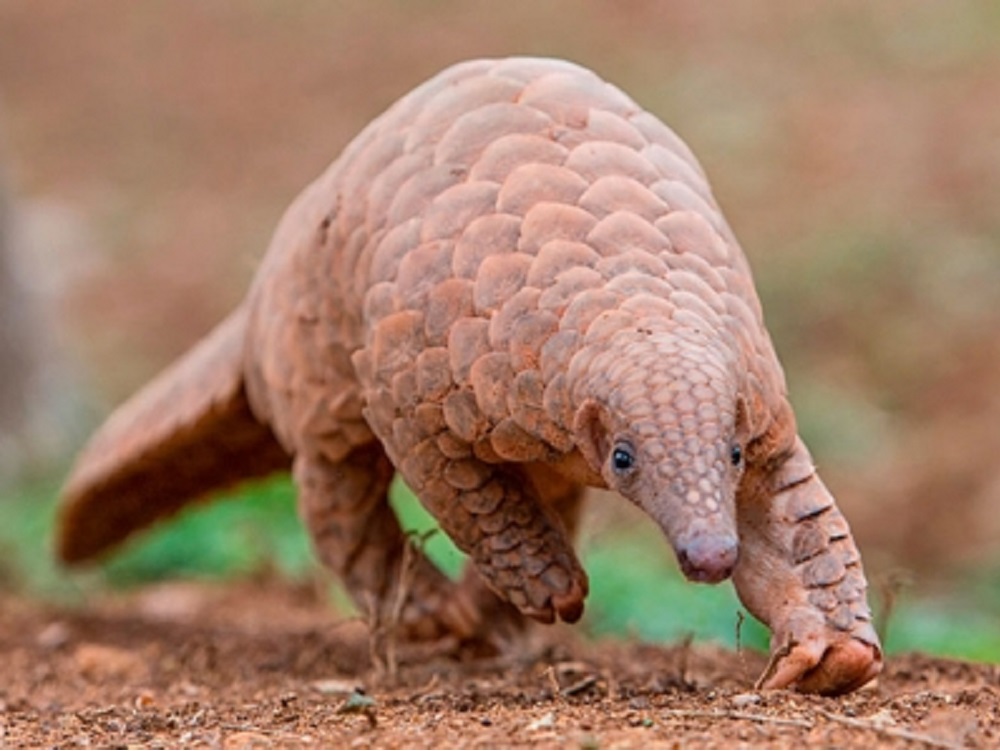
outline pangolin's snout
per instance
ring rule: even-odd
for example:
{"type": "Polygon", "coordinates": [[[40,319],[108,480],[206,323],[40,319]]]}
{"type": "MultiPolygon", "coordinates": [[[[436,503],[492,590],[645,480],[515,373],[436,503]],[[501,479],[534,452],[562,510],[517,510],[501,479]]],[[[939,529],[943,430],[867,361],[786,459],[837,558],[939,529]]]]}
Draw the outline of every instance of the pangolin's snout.
{"type": "Polygon", "coordinates": [[[684,574],[689,580],[708,583],[717,583],[729,577],[735,568],[739,552],[738,541],[734,536],[727,534],[714,535],[710,534],[696,534],[686,539],[679,540],[675,547],[677,559],[684,574]]]}

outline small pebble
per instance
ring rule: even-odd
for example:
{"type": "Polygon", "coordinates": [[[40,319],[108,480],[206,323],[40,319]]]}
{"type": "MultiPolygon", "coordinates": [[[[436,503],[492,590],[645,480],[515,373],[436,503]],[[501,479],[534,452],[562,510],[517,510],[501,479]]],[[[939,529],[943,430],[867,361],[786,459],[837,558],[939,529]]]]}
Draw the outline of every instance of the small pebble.
{"type": "Polygon", "coordinates": [[[367,695],[362,691],[358,689],[354,689],[337,711],[340,713],[357,713],[368,714],[374,712],[376,705],[375,699],[367,695]]]}
{"type": "Polygon", "coordinates": [[[527,730],[531,731],[547,729],[553,728],[555,724],[555,716],[553,712],[548,712],[527,725],[527,730]]]}
{"type": "Polygon", "coordinates": [[[137,710],[148,710],[156,706],[156,697],[151,691],[140,691],[134,701],[134,705],[137,710]]]}
{"type": "Polygon", "coordinates": [[[636,710],[642,710],[650,708],[650,702],[648,696],[638,696],[630,699],[628,704],[629,708],[636,710]]]}
{"type": "Polygon", "coordinates": [[[224,749],[262,749],[275,747],[273,743],[265,734],[247,731],[239,731],[230,734],[225,737],[224,744],[224,749]]]}
{"type": "Polygon", "coordinates": [[[79,645],[72,656],[80,673],[93,680],[108,680],[112,679],[137,681],[145,679],[148,675],[148,667],[145,660],[138,654],[132,651],[112,646],[92,643],[87,643],[79,645]]]}
{"type": "Polygon", "coordinates": [[[896,721],[891,711],[887,708],[883,708],[868,717],[867,720],[873,724],[882,727],[895,725],[896,721]]]}
{"type": "Polygon", "coordinates": [[[204,691],[203,687],[199,686],[188,681],[182,681],[176,685],[176,689],[182,694],[189,697],[197,696],[203,693],[204,691]]]}
{"type": "Polygon", "coordinates": [[[741,693],[732,697],[731,701],[734,707],[743,707],[755,705],[761,703],[761,696],[756,693],[741,693]]]}
{"type": "Polygon", "coordinates": [[[322,679],[311,682],[310,686],[321,694],[328,695],[349,695],[356,690],[357,686],[356,682],[334,678],[322,679]]]}
{"type": "Polygon", "coordinates": [[[63,622],[59,621],[53,621],[45,626],[38,634],[36,638],[36,643],[44,649],[53,650],[65,645],[70,639],[71,635],[69,627],[63,622]]]}

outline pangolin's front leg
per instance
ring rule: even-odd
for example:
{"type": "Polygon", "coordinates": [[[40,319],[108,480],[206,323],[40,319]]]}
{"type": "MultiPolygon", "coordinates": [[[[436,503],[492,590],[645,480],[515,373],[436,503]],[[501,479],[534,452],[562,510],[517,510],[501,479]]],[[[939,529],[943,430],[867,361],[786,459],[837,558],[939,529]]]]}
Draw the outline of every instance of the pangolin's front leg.
{"type": "MultiPolygon", "coordinates": [[[[500,648],[525,629],[530,623],[520,611],[504,598],[499,597],[487,583],[477,564],[466,565],[459,587],[462,597],[472,604],[481,621],[482,626],[478,641],[486,647],[500,648]]],[[[573,539],[579,520],[584,488],[566,480],[542,465],[533,465],[526,468],[533,488],[538,495],[540,502],[552,513],[558,516],[569,539],[573,539]]]]}
{"type": "Polygon", "coordinates": [[[432,438],[422,442],[402,461],[401,473],[455,544],[470,557],[479,574],[491,589],[526,615],[547,624],[558,618],[572,623],[580,617],[588,589],[587,577],[574,552],[565,526],[558,512],[542,502],[539,491],[524,468],[511,464],[493,464],[470,455],[460,459],[446,457],[432,438]]]}
{"type": "Polygon", "coordinates": [[[772,660],[758,684],[764,688],[793,687],[802,691],[829,694],[845,693],[863,685],[878,674],[882,666],[881,649],[866,600],[866,583],[857,549],[847,523],[814,468],[806,448],[799,439],[792,456],[765,485],[765,490],[739,502],[738,514],[741,553],[733,578],[740,598],[750,611],[772,629],[772,660]]]}
{"type": "Polygon", "coordinates": [[[342,461],[332,462],[320,455],[300,454],[295,460],[294,475],[298,486],[300,511],[321,561],[341,578],[352,598],[364,614],[384,624],[395,618],[393,625],[401,638],[431,640],[447,636],[467,637],[479,628],[479,616],[468,596],[456,592],[456,587],[414,546],[408,559],[405,555],[406,538],[386,497],[395,470],[380,444],[375,442],[354,449],[342,461]],[[394,614],[400,585],[406,586],[401,611],[394,614]]]}

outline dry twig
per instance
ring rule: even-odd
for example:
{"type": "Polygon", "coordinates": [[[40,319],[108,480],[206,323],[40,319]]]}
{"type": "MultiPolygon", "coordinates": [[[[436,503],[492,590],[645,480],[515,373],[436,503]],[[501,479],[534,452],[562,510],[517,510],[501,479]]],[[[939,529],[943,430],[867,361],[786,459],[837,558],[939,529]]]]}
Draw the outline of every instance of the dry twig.
{"type": "Polygon", "coordinates": [[[870,731],[897,739],[920,743],[932,748],[955,749],[956,745],[930,735],[888,725],[884,723],[849,717],[820,709],[816,709],[817,713],[827,719],[847,726],[870,731]]]}
{"type": "Polygon", "coordinates": [[[367,603],[369,638],[368,642],[369,648],[369,658],[377,677],[385,674],[385,664],[382,658],[381,640],[383,633],[383,625],[377,600],[373,595],[369,595],[367,603]]]}
{"type": "Polygon", "coordinates": [[[549,665],[545,671],[545,674],[550,684],[554,696],[562,698],[562,692],[556,673],[555,666],[549,665]]]}
{"type": "MultiPolygon", "coordinates": [[[[830,721],[860,730],[870,731],[893,739],[922,744],[930,748],[956,748],[955,744],[928,734],[892,726],[883,722],[850,717],[815,707],[815,714],[830,721]]],[[[812,729],[816,726],[813,719],[767,715],[726,709],[706,710],[664,709],[663,713],[666,717],[743,720],[766,724],[791,726],[812,729]]]]}
{"type": "Polygon", "coordinates": [[[690,688],[694,685],[688,680],[687,676],[692,645],[694,636],[693,633],[687,632],[684,636],[679,647],[680,654],[679,661],[679,678],[681,686],[690,688]]]}
{"type": "Polygon", "coordinates": [[[764,670],[753,686],[755,690],[761,690],[768,679],[772,677],[776,670],[779,661],[789,655],[794,647],[793,643],[790,641],[777,649],[772,653],[764,670]]]}
{"type": "Polygon", "coordinates": [[[596,684],[599,676],[591,674],[581,679],[561,690],[561,694],[565,696],[570,696],[579,693],[596,684]]]}
{"type": "MultiPolygon", "coordinates": [[[[404,546],[397,586],[386,626],[386,642],[385,646],[386,668],[389,680],[394,683],[398,674],[397,645],[397,632],[405,605],[410,592],[414,575],[414,563],[416,559],[414,538],[408,534],[404,546]]],[[[423,538],[420,538],[417,544],[422,548],[423,538]]]]}
{"type": "Polygon", "coordinates": [[[815,726],[812,721],[798,718],[783,717],[729,710],[699,710],[667,709],[663,713],[670,717],[687,718],[730,719],[751,721],[761,723],[792,726],[810,729],[815,726]]]}
{"type": "Polygon", "coordinates": [[[877,580],[877,592],[880,605],[875,618],[874,625],[877,633],[883,644],[886,643],[889,625],[895,610],[895,606],[900,595],[909,583],[909,576],[903,571],[891,571],[877,580]]]}
{"type": "Polygon", "coordinates": [[[392,683],[396,681],[398,674],[398,632],[406,603],[411,593],[418,557],[415,553],[422,552],[427,541],[437,530],[431,530],[423,534],[407,533],[391,605],[387,613],[383,614],[374,598],[369,602],[370,642],[370,652],[372,663],[378,675],[392,683]]]}
{"type": "Polygon", "coordinates": [[[745,617],[742,610],[737,610],[737,619],[735,625],[735,643],[737,655],[739,659],[744,679],[748,682],[752,681],[747,663],[745,654],[743,650],[742,639],[742,628],[745,621],[745,617]]]}

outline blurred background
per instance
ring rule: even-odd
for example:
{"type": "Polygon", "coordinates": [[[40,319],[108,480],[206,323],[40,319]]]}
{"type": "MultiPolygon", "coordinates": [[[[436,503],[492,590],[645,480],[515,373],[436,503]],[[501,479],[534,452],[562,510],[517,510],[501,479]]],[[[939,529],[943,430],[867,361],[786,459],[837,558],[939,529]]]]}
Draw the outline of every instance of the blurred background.
{"type": "MultiPolygon", "coordinates": [[[[295,516],[292,490],[284,478],[240,491],[146,536],[85,577],[58,570],[50,559],[50,528],[56,494],[74,451],[107,412],[220,320],[242,296],[282,210],[369,120],[411,87],[461,58],[523,54],[565,57],[591,67],[677,130],[699,157],[751,262],[806,440],[858,536],[887,646],[1000,661],[1000,6],[987,2],[733,2],[721,4],[635,0],[521,2],[365,0],[287,3],[282,0],[96,0],[92,2],[7,0],[0,11],[0,586],[37,596],[80,600],[91,591],[169,577],[270,575],[322,581],[295,516]]],[[[709,589],[684,583],[660,534],[617,498],[599,497],[592,505],[582,544],[593,587],[585,628],[654,638],[709,637],[733,644],[739,606],[728,584],[709,589]]],[[[395,500],[411,525],[428,524],[402,487],[395,500]]],[[[440,535],[430,543],[448,568],[459,565],[440,535]]],[[[742,641],[763,644],[760,627],[746,626],[742,641]]]]}

